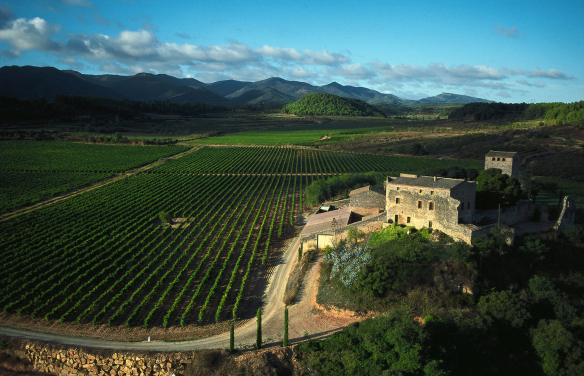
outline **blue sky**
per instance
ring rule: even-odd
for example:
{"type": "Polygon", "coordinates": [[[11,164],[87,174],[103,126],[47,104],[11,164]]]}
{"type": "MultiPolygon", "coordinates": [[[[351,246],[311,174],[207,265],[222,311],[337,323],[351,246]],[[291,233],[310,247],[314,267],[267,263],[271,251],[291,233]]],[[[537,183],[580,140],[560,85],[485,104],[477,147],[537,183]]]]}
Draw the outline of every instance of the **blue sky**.
{"type": "Polygon", "coordinates": [[[400,1],[233,1],[73,0],[0,0],[0,65],[54,66],[60,69],[72,69],[89,74],[135,74],[141,72],[164,73],[179,77],[193,77],[207,83],[228,79],[255,81],[275,76],[322,85],[335,81],[346,85],[363,86],[409,99],[418,99],[444,92],[469,95],[504,102],[571,102],[584,100],[584,1],[400,1]]]}

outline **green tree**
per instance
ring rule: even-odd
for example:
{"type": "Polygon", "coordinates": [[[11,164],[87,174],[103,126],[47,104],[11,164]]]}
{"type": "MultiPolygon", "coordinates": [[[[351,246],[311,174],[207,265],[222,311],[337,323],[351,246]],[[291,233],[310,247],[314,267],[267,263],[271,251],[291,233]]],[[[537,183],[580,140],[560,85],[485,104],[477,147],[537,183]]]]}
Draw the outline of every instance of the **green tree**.
{"type": "Polygon", "coordinates": [[[477,306],[479,310],[482,314],[488,314],[497,319],[505,321],[514,327],[521,327],[531,316],[528,310],[528,305],[523,301],[519,299],[516,295],[509,291],[503,291],[499,292],[494,292],[481,297],[477,306]]]}
{"type": "Polygon", "coordinates": [[[519,200],[522,194],[521,183],[514,177],[502,173],[501,169],[491,168],[480,173],[477,179],[477,190],[476,201],[477,209],[489,209],[496,208],[498,204],[513,205],[519,200]]]}
{"type": "Polygon", "coordinates": [[[549,251],[548,247],[538,238],[529,237],[523,245],[519,247],[519,252],[526,258],[529,263],[531,269],[534,263],[542,261],[545,259],[545,253],[549,251]]]}
{"type": "Polygon", "coordinates": [[[235,350],[234,345],[234,324],[232,321],[230,328],[230,343],[229,350],[232,354],[235,350]]]}
{"type": "Polygon", "coordinates": [[[582,341],[578,341],[571,332],[566,329],[559,320],[540,320],[537,327],[531,331],[532,341],[533,346],[537,354],[541,359],[544,372],[548,375],[582,375],[584,371],[584,361],[582,356],[584,350],[582,341]]]}
{"type": "Polygon", "coordinates": [[[169,213],[165,211],[161,211],[159,214],[159,218],[164,224],[169,223],[172,217],[169,213]]]}
{"type": "Polygon", "coordinates": [[[284,331],[283,346],[285,347],[289,345],[288,338],[288,309],[289,308],[285,307],[284,316],[284,331]]]}
{"type": "Polygon", "coordinates": [[[356,243],[365,236],[365,233],[357,228],[358,227],[349,227],[348,231],[347,232],[347,239],[352,242],[356,243]]]}
{"type": "Polygon", "coordinates": [[[262,328],[261,319],[262,311],[261,313],[261,308],[262,307],[258,308],[256,317],[257,319],[257,323],[256,342],[256,349],[260,349],[262,345],[262,328]]]}

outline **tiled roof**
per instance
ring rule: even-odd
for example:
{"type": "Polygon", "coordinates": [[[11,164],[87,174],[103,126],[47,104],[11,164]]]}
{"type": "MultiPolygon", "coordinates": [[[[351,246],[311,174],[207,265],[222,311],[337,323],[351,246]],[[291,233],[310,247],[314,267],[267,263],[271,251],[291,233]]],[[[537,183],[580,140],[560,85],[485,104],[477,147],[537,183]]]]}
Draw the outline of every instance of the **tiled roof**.
{"type": "Polygon", "coordinates": [[[383,195],[383,192],[382,192],[374,186],[370,185],[367,186],[353,190],[350,192],[349,196],[353,196],[353,195],[365,192],[370,191],[370,190],[381,194],[383,195]]]}
{"type": "Polygon", "coordinates": [[[424,176],[420,176],[418,177],[399,177],[392,180],[387,184],[396,185],[418,187],[432,188],[443,189],[451,189],[464,182],[464,180],[460,179],[454,179],[438,177],[424,176]]]}
{"type": "Polygon", "coordinates": [[[339,226],[340,227],[345,226],[348,224],[351,214],[351,208],[347,207],[342,209],[335,210],[324,213],[315,214],[310,217],[301,234],[313,233],[314,232],[329,229],[331,228],[333,217],[339,226]]]}
{"type": "Polygon", "coordinates": [[[514,158],[517,154],[517,152],[513,152],[495,151],[492,150],[487,153],[486,157],[497,157],[514,158]]]}

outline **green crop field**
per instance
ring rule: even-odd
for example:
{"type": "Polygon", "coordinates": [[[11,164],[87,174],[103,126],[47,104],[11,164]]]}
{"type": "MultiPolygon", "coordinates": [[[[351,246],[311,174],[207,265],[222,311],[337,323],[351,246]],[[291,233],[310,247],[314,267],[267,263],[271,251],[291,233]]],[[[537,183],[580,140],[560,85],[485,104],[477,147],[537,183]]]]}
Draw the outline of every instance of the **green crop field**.
{"type": "Polygon", "coordinates": [[[99,145],[64,142],[7,141],[0,141],[0,159],[2,163],[0,171],[48,171],[71,172],[120,172],[152,162],[158,159],[185,151],[189,147],[177,146],[154,147],[150,146],[135,146],[99,145]]]}
{"type": "Polygon", "coordinates": [[[5,211],[37,202],[43,199],[52,197],[55,195],[113,176],[111,173],[81,173],[59,172],[0,172],[0,213],[5,211]]]}
{"type": "MultiPolygon", "coordinates": [[[[262,281],[268,269],[278,257],[276,244],[288,235],[296,214],[303,210],[304,190],[311,181],[340,173],[368,171],[411,172],[452,165],[479,168],[481,162],[465,163],[433,159],[397,157],[273,147],[206,147],[101,187],[19,216],[0,222],[0,308],[7,313],[31,318],[42,317],[49,321],[106,324],[112,326],[174,327],[206,324],[253,315],[263,292],[262,281]],[[167,224],[160,218],[171,218],[167,224]]],[[[90,169],[105,157],[99,147],[93,155],[89,147],[78,164],[90,169]]],[[[57,155],[64,150],[61,144],[22,144],[51,156],[51,145],[55,145],[57,155]]],[[[151,158],[182,150],[165,147],[152,147],[151,158]]],[[[147,158],[140,156],[136,161],[126,156],[123,166],[137,166],[147,158]]],[[[51,170],[65,159],[54,158],[56,165],[46,162],[38,170],[51,170]]],[[[18,172],[42,180],[44,175],[34,172],[18,172]]],[[[23,170],[37,170],[30,158],[23,170]]],[[[119,170],[111,158],[109,168],[119,170]]],[[[17,155],[17,144],[11,146],[17,155]]]]}
{"type": "Polygon", "coordinates": [[[192,143],[203,144],[244,145],[285,145],[289,144],[300,145],[318,145],[322,143],[332,143],[350,139],[351,138],[361,137],[368,132],[389,132],[393,131],[393,127],[387,123],[372,123],[332,122],[324,124],[312,124],[277,127],[261,130],[251,130],[223,136],[191,141],[192,143]],[[319,140],[327,135],[331,138],[319,142],[319,140]]]}
{"type": "Polygon", "coordinates": [[[183,146],[153,147],[105,145],[97,145],[63,142],[3,141],[0,145],[0,159],[2,163],[0,167],[0,213],[22,206],[32,204],[41,200],[112,176],[117,172],[122,172],[189,149],[183,146]]]}

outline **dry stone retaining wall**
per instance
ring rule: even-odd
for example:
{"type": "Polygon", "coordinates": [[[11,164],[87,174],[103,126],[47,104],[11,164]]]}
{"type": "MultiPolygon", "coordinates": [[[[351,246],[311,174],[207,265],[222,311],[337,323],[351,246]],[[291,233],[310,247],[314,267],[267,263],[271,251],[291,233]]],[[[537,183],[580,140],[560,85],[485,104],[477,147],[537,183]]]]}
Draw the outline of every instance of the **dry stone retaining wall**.
{"type": "Polygon", "coordinates": [[[58,349],[45,345],[30,343],[25,346],[25,352],[36,371],[60,376],[81,375],[120,376],[167,376],[184,374],[187,364],[190,363],[188,355],[183,353],[167,353],[147,354],[127,353],[103,351],[106,355],[101,354],[80,348],[62,348],[58,349]]]}

